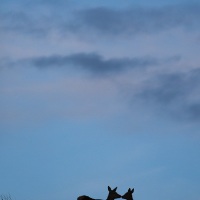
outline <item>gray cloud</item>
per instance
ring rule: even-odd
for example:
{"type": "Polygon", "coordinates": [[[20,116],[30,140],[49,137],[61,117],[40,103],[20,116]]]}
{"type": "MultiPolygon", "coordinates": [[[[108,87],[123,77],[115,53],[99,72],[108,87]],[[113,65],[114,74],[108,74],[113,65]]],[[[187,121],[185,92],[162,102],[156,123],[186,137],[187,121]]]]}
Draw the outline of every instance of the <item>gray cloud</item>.
{"type": "MultiPolygon", "coordinates": [[[[113,9],[106,7],[99,7],[87,9],[80,9],[76,12],[67,7],[65,11],[62,7],[57,10],[53,10],[49,4],[49,9],[46,13],[42,11],[36,13],[38,14],[25,12],[23,9],[20,11],[13,10],[13,11],[2,12],[0,15],[1,22],[0,29],[2,31],[9,31],[26,34],[40,36],[45,36],[53,30],[62,33],[60,34],[71,33],[82,35],[86,33],[90,35],[93,34],[101,34],[101,36],[114,36],[126,35],[131,36],[143,33],[147,34],[151,34],[179,27],[191,30],[200,28],[200,4],[189,4],[185,5],[180,5],[166,6],[158,8],[132,7],[127,9],[113,9]]],[[[45,8],[48,8],[47,4],[45,8]]]]}
{"type": "Polygon", "coordinates": [[[76,31],[82,28],[88,30],[93,30],[106,35],[117,35],[122,34],[133,35],[141,33],[147,33],[145,34],[154,33],[178,27],[182,27],[188,30],[200,27],[199,21],[200,21],[200,4],[193,5],[192,3],[187,5],[165,6],[166,7],[156,8],[133,7],[129,9],[120,10],[116,10],[103,7],[99,7],[80,11],[76,16],[75,21],[71,27],[76,31]]]}
{"type": "MultiPolygon", "coordinates": [[[[135,104],[138,102],[144,104],[144,108],[148,106],[161,112],[165,115],[170,115],[177,119],[196,121],[200,122],[200,98],[199,94],[200,88],[200,69],[197,69],[186,72],[166,73],[156,71],[154,76],[152,77],[153,73],[147,81],[146,77],[143,82],[138,82],[138,86],[140,89],[138,93],[135,92],[135,88],[127,86],[127,81],[124,86],[127,88],[123,88],[123,83],[119,84],[119,87],[122,87],[124,93],[125,89],[132,99],[132,90],[134,90],[134,100],[131,102],[135,104]]],[[[15,66],[26,66],[26,64],[30,64],[35,67],[42,69],[57,68],[63,69],[64,68],[78,70],[83,70],[95,76],[115,75],[116,74],[126,72],[132,69],[138,69],[141,71],[137,71],[138,76],[142,77],[146,69],[150,67],[157,66],[162,67],[162,64],[170,64],[177,61],[177,57],[169,59],[161,60],[153,58],[116,58],[106,59],[98,54],[92,53],[88,54],[80,53],[78,54],[73,54],[64,56],[56,55],[45,57],[41,57],[31,58],[19,61],[0,60],[0,64],[15,66]]]]}
{"type": "Polygon", "coordinates": [[[94,74],[99,75],[103,75],[109,73],[113,73],[120,72],[128,68],[133,68],[137,67],[137,68],[150,66],[154,65],[158,65],[159,61],[157,59],[151,58],[119,58],[105,59],[101,56],[97,54],[93,53],[88,54],[82,53],[78,53],[80,54],[74,54],[65,56],[61,56],[57,55],[46,57],[41,57],[32,59],[31,62],[34,66],[42,68],[49,67],[66,67],[75,66],[93,73],[94,74]]]}
{"type": "Polygon", "coordinates": [[[183,75],[181,74],[171,74],[167,75],[161,75],[155,80],[151,81],[141,94],[142,96],[145,100],[149,100],[158,103],[165,104],[169,104],[173,102],[184,95],[186,91],[184,87],[186,86],[183,75]]]}
{"type": "Polygon", "coordinates": [[[153,105],[158,108],[164,112],[172,115],[178,119],[186,120],[184,119],[195,121],[200,121],[200,99],[199,95],[200,87],[200,69],[196,70],[191,70],[190,72],[158,75],[154,80],[150,80],[138,95],[139,100],[150,106],[153,105]]]}
{"type": "MultiPolygon", "coordinates": [[[[165,73],[157,73],[147,81],[141,84],[141,91],[134,96],[140,103],[142,102],[146,106],[150,106],[159,110],[168,115],[175,117],[176,119],[196,121],[200,121],[200,98],[199,94],[200,88],[200,69],[192,70],[187,72],[165,73]]],[[[109,74],[121,73],[127,70],[136,68],[141,70],[140,77],[146,68],[146,67],[157,66],[161,66],[167,63],[175,62],[181,58],[176,56],[168,59],[162,60],[157,59],[153,58],[119,58],[105,59],[101,56],[97,54],[93,53],[89,54],[80,53],[64,56],[56,56],[42,57],[31,59],[31,63],[35,66],[41,68],[58,67],[76,67],[76,69],[80,69],[85,70],[93,74],[93,75],[102,76],[109,74]]],[[[128,94],[131,94],[130,87],[128,89],[128,94]]]]}

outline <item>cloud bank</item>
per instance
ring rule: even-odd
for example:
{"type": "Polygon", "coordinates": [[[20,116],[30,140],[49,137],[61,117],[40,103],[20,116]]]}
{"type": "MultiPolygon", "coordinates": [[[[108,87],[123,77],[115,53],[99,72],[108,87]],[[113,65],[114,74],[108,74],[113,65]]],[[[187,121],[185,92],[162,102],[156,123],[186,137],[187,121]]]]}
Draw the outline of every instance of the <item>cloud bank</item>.
{"type": "Polygon", "coordinates": [[[134,7],[129,9],[123,10],[117,10],[101,7],[80,11],[77,16],[77,21],[81,21],[78,24],[79,27],[85,27],[103,34],[108,35],[119,35],[117,34],[135,35],[143,33],[147,34],[151,34],[175,28],[180,27],[190,30],[193,28],[199,28],[200,12],[200,7],[197,3],[197,5],[185,5],[167,6],[159,8],[154,8],[134,7]]]}
{"type": "MultiPolygon", "coordinates": [[[[180,28],[186,31],[199,31],[200,25],[200,4],[175,5],[152,8],[150,7],[133,7],[119,9],[108,7],[97,6],[88,8],[80,6],[78,9],[66,8],[65,13],[62,8],[59,13],[48,8],[48,3],[45,1],[46,10],[38,12],[36,17],[33,11],[21,10],[11,10],[1,12],[0,17],[2,22],[0,26],[0,34],[6,36],[8,32],[15,39],[22,42],[17,43],[24,44],[20,36],[18,39],[18,34],[25,35],[47,37],[41,49],[41,53],[36,47],[39,56],[25,58],[16,62],[12,60],[12,54],[10,61],[0,59],[1,64],[4,68],[9,65],[26,64],[42,69],[55,68],[66,68],[81,71],[81,70],[91,74],[95,77],[99,76],[103,78],[107,75],[119,75],[113,78],[117,79],[121,75],[124,81],[127,77],[126,83],[130,83],[131,87],[130,86],[127,93],[132,100],[132,92],[135,88],[132,83],[138,78],[143,81],[137,83],[141,91],[133,97],[148,105],[179,118],[199,121],[200,117],[200,108],[198,90],[200,89],[199,70],[187,70],[187,73],[179,72],[173,73],[166,70],[166,64],[170,69],[170,64],[176,67],[174,63],[185,55],[171,57],[167,50],[165,55],[159,55],[159,50],[166,48],[170,49],[177,46],[174,43],[167,47],[166,41],[172,40],[163,36],[163,41],[157,44],[157,49],[153,49],[154,39],[144,46],[134,46],[134,39],[129,47],[119,56],[112,56],[116,53],[113,49],[117,46],[112,38],[119,37],[126,49],[127,43],[123,43],[124,36],[142,36],[145,34],[156,34],[160,32],[180,28]],[[74,42],[78,37],[81,41],[83,36],[90,38],[94,35],[100,38],[100,42],[90,49],[88,47],[91,41],[87,39],[86,51],[79,53],[63,54],[58,54],[64,50],[70,51],[71,46],[65,48],[59,43],[63,42],[56,34],[60,34],[67,37],[68,33],[73,35],[74,42]],[[132,56],[138,49],[139,47],[141,52],[145,51],[141,48],[148,48],[151,56],[132,56]],[[50,41],[55,38],[55,42],[51,47],[46,43],[50,41]],[[48,48],[51,48],[56,47],[55,53],[50,52],[48,48]],[[114,52],[105,51],[104,46],[114,52]],[[53,32],[55,37],[47,38],[53,32]],[[105,41],[112,43],[109,48],[105,41]],[[168,58],[163,60],[159,57],[166,57],[167,54],[168,58]],[[107,36],[109,40],[101,40],[107,36]],[[152,73],[152,68],[158,68],[152,73]],[[148,77],[149,70],[152,75],[148,77]],[[94,48],[101,46],[98,50],[94,48]],[[165,46],[158,46],[163,43],[165,46]],[[151,55],[151,47],[153,52],[151,55]],[[133,73],[134,77],[130,77],[133,73]],[[146,79],[142,80],[143,76],[146,79]]],[[[74,52],[79,52],[80,43],[76,43],[74,52]]],[[[174,51],[179,55],[182,49],[176,47],[174,51]]],[[[189,55],[188,51],[183,52],[190,58],[194,55],[189,55]]],[[[123,85],[122,80],[118,80],[119,86],[123,85]]],[[[10,46],[14,48],[13,43],[9,41],[10,46]]],[[[23,48],[21,55],[27,50],[23,48]]],[[[196,64],[198,59],[194,54],[196,64]]],[[[189,37],[185,38],[189,44],[189,37]]],[[[187,43],[182,46],[187,48],[187,43]]]]}
{"type": "Polygon", "coordinates": [[[38,16],[20,11],[6,12],[0,15],[1,20],[2,22],[0,28],[1,31],[15,31],[19,33],[34,35],[42,35],[44,36],[54,31],[60,32],[60,34],[64,34],[71,33],[81,35],[86,33],[93,34],[100,34],[104,37],[109,36],[121,36],[119,35],[135,36],[141,34],[155,34],[159,32],[178,28],[182,28],[189,31],[195,30],[199,30],[200,26],[199,24],[200,18],[200,4],[194,4],[183,4],[159,7],[158,8],[140,7],[133,6],[130,8],[117,9],[106,7],[80,8],[76,11],[68,9],[67,11],[60,13],[50,11],[43,13],[38,13],[38,16]]]}
{"type": "MultiPolygon", "coordinates": [[[[18,62],[21,63],[27,63],[40,69],[45,69],[47,70],[51,68],[58,69],[69,68],[78,72],[85,71],[94,77],[109,78],[107,75],[111,75],[114,80],[113,84],[118,83],[117,87],[122,87],[118,90],[126,90],[130,99],[133,99],[132,103],[142,103],[144,106],[149,107],[177,119],[177,120],[200,121],[200,98],[199,94],[200,86],[200,68],[186,70],[186,72],[177,71],[172,73],[165,68],[158,70],[166,64],[168,65],[174,64],[180,60],[175,57],[161,60],[154,58],[112,58],[106,59],[102,56],[96,53],[76,53],[78,54],[44,56],[26,59],[18,62]],[[136,86],[132,83],[136,81],[137,83],[137,87],[140,88],[139,92],[135,92],[136,86]],[[123,86],[127,84],[127,83],[131,86],[127,88],[123,86]],[[124,78],[128,77],[124,85],[124,78]],[[132,80],[130,77],[131,73],[133,73],[132,80]],[[137,69],[135,76],[133,71],[137,69]],[[153,74],[149,75],[148,76],[148,71],[153,74]],[[151,68],[156,71],[151,72],[151,68]],[[122,79],[118,78],[122,76],[124,77],[122,79]]],[[[93,79],[93,81],[99,81],[94,79],[93,79]]]]}

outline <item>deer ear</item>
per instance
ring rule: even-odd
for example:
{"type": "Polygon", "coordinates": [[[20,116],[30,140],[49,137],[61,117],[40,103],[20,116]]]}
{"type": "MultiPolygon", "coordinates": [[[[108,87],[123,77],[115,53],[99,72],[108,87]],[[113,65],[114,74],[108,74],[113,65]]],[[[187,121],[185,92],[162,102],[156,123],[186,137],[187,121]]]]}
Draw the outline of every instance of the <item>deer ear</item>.
{"type": "Polygon", "coordinates": [[[134,191],[134,187],[131,192],[133,193],[134,191]]]}
{"type": "Polygon", "coordinates": [[[128,192],[131,192],[131,189],[129,187],[128,192]]]}
{"type": "Polygon", "coordinates": [[[109,185],[108,187],[108,191],[111,191],[111,189],[109,185]]]}
{"type": "Polygon", "coordinates": [[[117,187],[112,190],[116,192],[117,188],[117,187]]]}

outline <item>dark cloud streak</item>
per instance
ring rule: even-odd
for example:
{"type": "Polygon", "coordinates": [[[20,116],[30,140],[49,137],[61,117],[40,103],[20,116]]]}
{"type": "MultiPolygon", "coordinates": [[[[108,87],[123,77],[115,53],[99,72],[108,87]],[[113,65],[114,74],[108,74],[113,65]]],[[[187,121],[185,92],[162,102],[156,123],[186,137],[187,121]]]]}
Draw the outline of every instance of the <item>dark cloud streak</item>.
{"type": "Polygon", "coordinates": [[[134,35],[142,33],[148,34],[151,33],[156,33],[160,31],[168,30],[173,28],[182,27],[190,30],[193,28],[199,28],[200,14],[200,5],[189,4],[187,5],[165,6],[166,7],[156,8],[132,7],[133,8],[122,10],[116,10],[103,7],[99,7],[91,9],[85,10],[80,11],[76,17],[77,21],[77,25],[80,29],[83,28],[94,30],[102,34],[109,35],[117,35],[124,34],[129,35],[134,35]]]}
{"type": "Polygon", "coordinates": [[[105,59],[101,56],[98,54],[92,53],[88,54],[82,53],[78,53],[80,54],[74,54],[65,56],[55,55],[47,57],[41,57],[32,59],[31,63],[35,66],[40,68],[57,67],[66,67],[75,66],[93,73],[94,74],[99,75],[103,75],[109,73],[113,73],[120,72],[128,68],[136,68],[145,67],[154,65],[158,65],[158,60],[157,60],[153,58],[117,58],[105,59]]]}

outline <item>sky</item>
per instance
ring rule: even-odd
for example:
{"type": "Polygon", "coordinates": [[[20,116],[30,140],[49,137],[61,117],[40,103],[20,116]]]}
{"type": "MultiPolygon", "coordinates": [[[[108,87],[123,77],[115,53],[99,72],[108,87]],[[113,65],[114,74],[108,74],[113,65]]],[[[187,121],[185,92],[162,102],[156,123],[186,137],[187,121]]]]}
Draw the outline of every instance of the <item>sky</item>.
{"type": "Polygon", "coordinates": [[[108,192],[107,187],[118,187],[117,192],[122,195],[130,188],[135,188],[134,200],[157,200],[200,199],[199,187],[200,183],[200,77],[200,1],[178,0],[139,0],[111,0],[107,1],[97,0],[8,0],[1,0],[0,7],[0,178],[0,195],[10,195],[13,200],[76,200],[79,195],[88,195],[94,198],[106,199],[108,192]]]}

